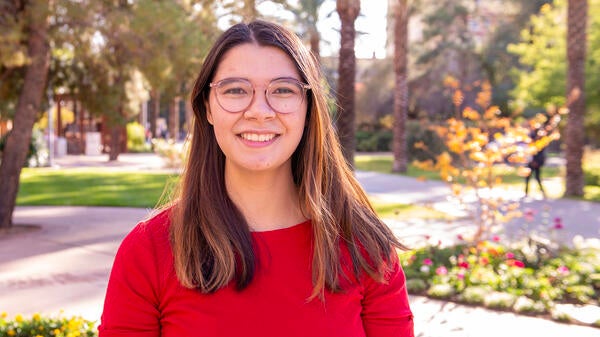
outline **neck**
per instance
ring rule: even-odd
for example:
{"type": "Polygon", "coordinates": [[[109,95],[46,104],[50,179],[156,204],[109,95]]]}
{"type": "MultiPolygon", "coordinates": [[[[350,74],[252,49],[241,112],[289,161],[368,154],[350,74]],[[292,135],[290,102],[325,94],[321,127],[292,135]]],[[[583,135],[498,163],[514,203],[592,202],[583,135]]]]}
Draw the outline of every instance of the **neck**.
{"type": "Polygon", "coordinates": [[[250,231],[262,231],[286,228],[305,221],[306,217],[302,213],[299,200],[298,190],[294,183],[290,165],[289,170],[279,170],[260,172],[233,169],[226,164],[225,173],[225,181],[228,195],[244,216],[250,227],[250,231]]]}

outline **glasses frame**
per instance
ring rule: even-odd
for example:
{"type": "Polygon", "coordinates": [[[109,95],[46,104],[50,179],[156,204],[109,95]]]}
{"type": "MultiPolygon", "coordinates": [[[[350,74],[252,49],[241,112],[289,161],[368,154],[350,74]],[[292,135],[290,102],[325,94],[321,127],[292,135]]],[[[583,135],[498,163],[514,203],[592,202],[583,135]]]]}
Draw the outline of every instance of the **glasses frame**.
{"type": "MultiPolygon", "coordinates": [[[[238,81],[247,82],[252,88],[252,97],[247,106],[239,110],[234,111],[224,108],[219,98],[219,95],[215,91],[215,97],[217,102],[222,109],[230,113],[237,113],[245,111],[249,107],[253,104],[255,98],[256,92],[256,87],[250,80],[243,78],[227,78],[214,82],[210,82],[209,85],[210,88],[214,88],[219,86],[223,83],[227,81],[238,81]]],[[[270,108],[274,111],[281,114],[288,114],[293,112],[285,112],[279,111],[273,107],[269,99],[267,92],[273,83],[280,81],[289,81],[294,82],[299,85],[302,90],[302,101],[301,99],[300,104],[306,99],[307,91],[311,89],[310,85],[294,78],[289,77],[285,77],[272,80],[266,86],[264,91],[265,99],[270,108]]]]}

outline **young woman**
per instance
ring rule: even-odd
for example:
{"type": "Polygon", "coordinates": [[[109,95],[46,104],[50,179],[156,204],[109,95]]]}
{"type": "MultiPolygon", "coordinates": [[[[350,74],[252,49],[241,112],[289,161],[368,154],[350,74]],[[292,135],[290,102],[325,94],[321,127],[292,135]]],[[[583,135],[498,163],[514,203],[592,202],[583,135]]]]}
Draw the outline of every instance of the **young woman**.
{"type": "Polygon", "coordinates": [[[263,21],[234,25],[222,35],[211,49],[196,81],[191,98],[195,116],[189,156],[177,196],[169,206],[153,217],[135,227],[119,248],[110,277],[99,336],[325,336],[329,337],[378,336],[413,336],[412,315],[408,304],[404,275],[397,258],[396,248],[403,248],[392,233],[377,217],[343,158],[331,124],[319,67],[297,36],[280,26],[263,21]]]}

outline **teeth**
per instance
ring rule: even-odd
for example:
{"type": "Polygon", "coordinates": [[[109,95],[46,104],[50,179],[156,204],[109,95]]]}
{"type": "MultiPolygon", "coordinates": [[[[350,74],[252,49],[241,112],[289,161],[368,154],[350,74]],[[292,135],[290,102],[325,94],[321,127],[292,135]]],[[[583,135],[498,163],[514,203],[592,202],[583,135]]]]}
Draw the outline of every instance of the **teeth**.
{"type": "Polygon", "coordinates": [[[266,142],[271,140],[277,135],[273,134],[254,134],[245,133],[241,134],[241,137],[247,140],[257,142],[266,142]]]}

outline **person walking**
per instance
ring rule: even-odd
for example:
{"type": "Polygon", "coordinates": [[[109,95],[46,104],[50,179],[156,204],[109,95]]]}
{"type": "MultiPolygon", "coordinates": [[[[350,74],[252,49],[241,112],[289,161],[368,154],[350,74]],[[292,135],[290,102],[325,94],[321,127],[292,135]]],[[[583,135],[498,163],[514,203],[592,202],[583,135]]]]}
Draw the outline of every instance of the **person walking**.
{"type": "MultiPolygon", "coordinates": [[[[525,177],[525,196],[528,197],[529,187],[529,183],[530,179],[533,175],[538,184],[540,190],[544,198],[546,198],[546,194],[543,187],[541,180],[541,170],[546,160],[546,152],[545,154],[546,147],[542,147],[541,149],[536,149],[537,151],[532,156],[527,165],[529,169],[529,173],[525,177]]],[[[539,138],[540,128],[534,128],[530,135],[529,135],[532,143],[536,141],[539,138]]]]}
{"type": "Polygon", "coordinates": [[[408,301],[405,277],[396,250],[405,248],[375,213],[362,189],[344,159],[331,122],[323,76],[315,59],[297,36],[281,26],[264,21],[255,22],[234,25],[222,34],[211,48],[196,80],[191,97],[194,114],[193,128],[187,163],[176,196],[153,217],[137,225],[122,242],[112,267],[99,332],[99,337],[122,336],[217,336],[272,337],[290,336],[357,337],[414,337],[412,313],[408,301]]]}

